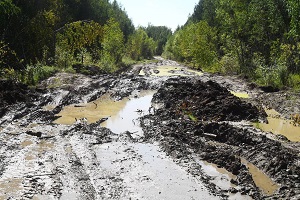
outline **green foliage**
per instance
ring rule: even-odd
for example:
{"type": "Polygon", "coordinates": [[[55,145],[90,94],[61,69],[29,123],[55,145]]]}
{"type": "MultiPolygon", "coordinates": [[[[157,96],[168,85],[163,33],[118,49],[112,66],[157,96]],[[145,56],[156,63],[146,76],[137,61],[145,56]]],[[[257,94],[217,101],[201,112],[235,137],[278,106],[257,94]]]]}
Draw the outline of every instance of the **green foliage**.
{"type": "Polygon", "coordinates": [[[204,68],[209,68],[215,64],[217,60],[217,56],[215,43],[216,39],[216,34],[215,30],[208,25],[206,21],[201,21],[196,24],[192,23],[188,25],[181,30],[175,33],[175,34],[169,41],[166,46],[164,56],[175,58],[180,59],[178,60],[189,62],[187,63],[192,63],[194,67],[199,68],[199,67],[204,68]]]}
{"type": "Polygon", "coordinates": [[[110,19],[106,25],[104,27],[104,35],[102,44],[103,48],[103,55],[107,57],[108,56],[110,57],[109,60],[113,61],[113,64],[120,64],[121,61],[124,54],[124,36],[119,26],[119,23],[114,20],[115,19],[110,19]]]}
{"type": "Polygon", "coordinates": [[[55,67],[49,66],[45,66],[40,63],[39,63],[34,66],[29,66],[29,65],[24,69],[20,71],[21,70],[15,70],[12,68],[7,68],[2,71],[4,71],[4,75],[3,73],[2,78],[21,82],[28,85],[35,85],[41,81],[51,76],[58,71],[60,70],[55,67]]]}
{"type": "Polygon", "coordinates": [[[134,60],[127,56],[124,56],[122,59],[122,65],[127,68],[137,63],[138,62],[134,60]]]}
{"type": "Polygon", "coordinates": [[[138,61],[144,59],[151,59],[154,55],[155,50],[155,46],[156,46],[154,41],[152,38],[148,37],[147,33],[141,28],[138,28],[134,34],[129,37],[129,40],[127,44],[127,53],[126,51],[127,56],[128,56],[134,60],[138,61]]]}
{"type": "MultiPolygon", "coordinates": [[[[119,23],[122,32],[127,39],[134,30],[134,27],[125,10],[121,8],[116,1],[112,2],[105,0],[38,0],[17,1],[11,0],[0,0],[0,32],[1,38],[10,49],[15,53],[18,60],[23,60],[23,65],[15,65],[12,63],[14,69],[19,70],[25,69],[28,64],[35,64],[39,62],[46,62],[47,65],[57,63],[64,67],[69,67],[72,63],[77,62],[88,64],[91,62],[96,63],[101,59],[102,51],[103,28],[111,17],[115,17],[119,23]]],[[[117,57],[116,60],[119,61],[121,57],[117,57]]]]}
{"type": "Polygon", "coordinates": [[[300,91],[300,75],[298,74],[290,74],[288,80],[290,86],[294,89],[298,91],[300,91]]]}
{"type": "Polygon", "coordinates": [[[197,117],[196,117],[192,114],[188,114],[188,115],[191,121],[192,119],[193,122],[197,122],[198,121],[197,117]]]}
{"type": "Polygon", "coordinates": [[[90,61],[94,58],[95,59],[100,57],[100,52],[98,44],[100,44],[103,39],[103,28],[97,22],[91,21],[86,22],[82,21],[78,21],[66,25],[61,32],[57,34],[57,38],[56,54],[58,56],[57,60],[59,65],[65,67],[65,68],[69,66],[71,60],[79,62],[83,64],[88,64],[88,61],[90,61]],[[93,56],[90,60],[85,58],[93,56]],[[65,63],[62,65],[60,64],[65,63]]]}
{"type": "Polygon", "coordinates": [[[298,39],[300,35],[300,1],[298,0],[287,0],[289,14],[291,18],[290,25],[290,30],[289,32],[290,36],[298,39]]]}
{"type": "Polygon", "coordinates": [[[206,70],[214,72],[217,71],[224,73],[240,73],[244,74],[258,82],[260,84],[277,86],[275,87],[293,86],[292,80],[297,79],[295,75],[300,73],[300,46],[299,42],[300,26],[300,1],[296,0],[239,0],[235,1],[229,0],[201,0],[195,7],[194,12],[187,21],[184,27],[178,29],[172,37],[170,37],[166,44],[163,56],[180,61],[187,61],[203,67],[210,62],[203,62],[203,58],[207,58],[196,50],[205,51],[213,46],[216,48],[210,52],[215,52],[215,54],[207,57],[218,59],[218,62],[212,62],[211,66],[206,70]],[[195,38],[200,37],[201,33],[195,31],[195,24],[205,21],[209,24],[209,29],[215,32],[213,39],[208,41],[212,45],[207,47],[201,45],[204,49],[198,48],[199,42],[195,42],[195,38]]]}
{"type": "Polygon", "coordinates": [[[236,55],[229,54],[225,54],[220,60],[219,62],[214,69],[214,72],[220,72],[224,74],[238,74],[240,71],[240,67],[238,59],[236,56],[236,55]]]}
{"type": "Polygon", "coordinates": [[[172,34],[172,30],[165,26],[154,26],[150,24],[149,24],[147,28],[145,30],[148,36],[153,39],[156,43],[156,47],[155,54],[157,55],[161,55],[163,52],[165,45],[167,41],[171,36],[172,34]]]}

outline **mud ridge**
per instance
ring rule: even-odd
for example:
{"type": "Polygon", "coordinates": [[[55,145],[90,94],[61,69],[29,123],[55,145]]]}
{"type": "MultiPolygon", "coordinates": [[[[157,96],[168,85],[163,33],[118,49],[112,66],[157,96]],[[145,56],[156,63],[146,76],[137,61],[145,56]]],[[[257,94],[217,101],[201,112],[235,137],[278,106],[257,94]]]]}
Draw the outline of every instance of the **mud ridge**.
{"type": "MultiPolygon", "coordinates": [[[[265,113],[258,110],[257,108],[234,97],[224,88],[213,82],[209,81],[205,83],[187,78],[176,78],[168,80],[163,88],[159,90],[153,99],[155,103],[160,104],[160,109],[156,110],[154,115],[148,115],[143,118],[143,127],[146,134],[146,140],[155,141],[159,140],[161,145],[167,153],[176,159],[183,160],[188,159],[192,164],[191,155],[195,156],[224,168],[236,175],[237,179],[232,181],[240,186],[239,193],[251,195],[254,199],[271,198],[295,198],[300,195],[298,176],[300,172],[299,159],[298,152],[284,146],[278,141],[271,140],[264,134],[255,129],[245,126],[239,126],[233,125],[228,121],[256,120],[260,117],[265,117],[265,113]],[[241,157],[254,164],[265,173],[271,177],[275,182],[281,185],[280,189],[273,196],[269,196],[263,193],[256,186],[251,175],[245,165],[241,161],[241,157]]],[[[224,191],[218,191],[224,195],[224,191]]]]}

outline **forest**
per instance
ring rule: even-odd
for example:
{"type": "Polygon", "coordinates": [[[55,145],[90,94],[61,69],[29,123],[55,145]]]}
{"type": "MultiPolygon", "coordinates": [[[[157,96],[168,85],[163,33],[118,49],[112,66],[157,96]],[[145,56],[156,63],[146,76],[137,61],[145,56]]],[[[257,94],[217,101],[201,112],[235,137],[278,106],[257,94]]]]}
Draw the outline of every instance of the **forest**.
{"type": "Polygon", "coordinates": [[[101,0],[1,0],[0,5],[0,77],[17,80],[27,84],[32,85],[58,71],[74,72],[74,66],[88,73],[84,66],[96,66],[101,73],[112,73],[143,59],[150,59],[155,55],[161,55],[166,58],[185,63],[192,67],[211,72],[216,72],[224,74],[238,74],[248,78],[260,85],[269,85],[278,88],[290,87],[296,89],[300,89],[300,1],[293,0],[200,0],[187,20],[186,24],[180,27],[173,33],[169,27],[161,26],[135,27],[124,9],[117,1],[101,0]]]}
{"type": "Polygon", "coordinates": [[[163,55],[168,58],[183,62],[190,63],[193,67],[203,69],[207,71],[223,73],[224,74],[240,74],[251,79],[260,85],[268,85],[279,88],[290,87],[300,89],[300,40],[300,1],[294,0],[202,0],[195,6],[194,13],[190,15],[185,25],[177,29],[173,36],[169,39],[163,55]]]}
{"type": "Polygon", "coordinates": [[[172,31],[166,27],[158,27],[152,26],[135,28],[125,9],[120,6],[117,1],[100,0],[2,0],[0,2],[0,77],[22,82],[26,84],[33,85],[53,74],[58,71],[75,72],[73,68],[80,68],[82,72],[89,73],[87,69],[82,66],[93,66],[97,68],[100,73],[113,73],[140,60],[152,58],[156,54],[161,54],[168,37],[172,36],[172,31]]]}

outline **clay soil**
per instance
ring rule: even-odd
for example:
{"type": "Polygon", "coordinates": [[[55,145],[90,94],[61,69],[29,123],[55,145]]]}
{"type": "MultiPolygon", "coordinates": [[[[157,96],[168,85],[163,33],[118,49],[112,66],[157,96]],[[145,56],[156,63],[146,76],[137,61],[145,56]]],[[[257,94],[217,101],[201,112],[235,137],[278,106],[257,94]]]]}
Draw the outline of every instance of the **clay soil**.
{"type": "Polygon", "coordinates": [[[34,90],[23,85],[4,80],[0,80],[0,160],[0,199],[252,199],[300,199],[300,142],[290,142],[286,137],[264,132],[252,126],[252,122],[266,121],[265,107],[274,108],[287,117],[300,110],[297,93],[282,91],[267,93],[238,77],[221,76],[204,73],[201,77],[184,70],[185,66],[172,61],[160,59],[156,62],[137,65],[128,70],[116,75],[100,75],[96,76],[60,73],[44,81],[34,90]],[[66,105],[79,105],[93,101],[108,93],[116,101],[133,96],[137,98],[142,90],[156,90],[149,113],[140,117],[139,121],[144,133],[138,136],[128,132],[117,134],[102,126],[103,119],[91,124],[79,121],[71,125],[56,124],[57,115],[66,105]],[[206,174],[198,160],[208,162],[231,173],[234,177],[229,179],[231,186],[226,188],[221,187],[213,181],[213,177],[206,174]],[[257,185],[245,161],[254,165],[276,185],[275,190],[271,192],[265,191],[257,185]],[[179,72],[188,77],[177,76],[156,76],[150,72],[159,70],[158,66],[181,66],[179,72]],[[251,99],[241,99],[233,95],[230,91],[240,91],[250,93],[251,99]],[[144,75],[138,74],[144,69],[144,75]]]}

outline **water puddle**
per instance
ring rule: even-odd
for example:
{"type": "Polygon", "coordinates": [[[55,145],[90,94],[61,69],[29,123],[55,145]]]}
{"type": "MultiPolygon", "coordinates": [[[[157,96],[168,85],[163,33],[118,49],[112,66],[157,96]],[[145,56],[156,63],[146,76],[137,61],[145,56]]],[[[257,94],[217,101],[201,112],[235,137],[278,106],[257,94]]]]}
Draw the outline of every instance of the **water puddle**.
{"type": "Polygon", "coordinates": [[[101,171],[109,171],[111,176],[115,176],[114,180],[120,178],[128,187],[130,193],[135,195],[128,199],[163,199],[167,200],[180,199],[200,199],[220,199],[214,196],[209,193],[204,184],[188,173],[169,158],[168,158],[164,152],[161,152],[157,144],[137,144],[129,143],[125,144],[120,142],[119,143],[115,142],[95,147],[96,155],[102,169],[101,171]]]}
{"type": "Polygon", "coordinates": [[[257,187],[261,189],[263,193],[264,193],[267,195],[271,195],[275,193],[279,188],[279,186],[271,179],[265,174],[261,171],[254,165],[246,160],[242,158],[241,157],[241,162],[245,165],[246,165],[248,169],[251,174],[254,181],[257,187]]]}
{"type": "MultiPolygon", "coordinates": [[[[150,69],[150,72],[152,76],[199,76],[203,75],[203,73],[199,71],[186,68],[187,67],[175,66],[169,66],[165,65],[167,66],[160,66],[153,68],[155,69],[150,69]]],[[[138,74],[143,76],[147,74],[145,72],[143,68],[140,73],[141,74],[138,74]]]]}
{"type": "Polygon", "coordinates": [[[33,142],[29,140],[26,140],[21,143],[21,146],[24,148],[28,146],[30,146],[29,149],[30,150],[26,153],[25,160],[27,161],[31,161],[36,159],[41,155],[54,149],[54,143],[53,143],[49,141],[41,140],[38,144],[31,146],[33,143],[33,142]]]}
{"type": "Polygon", "coordinates": [[[195,159],[196,161],[201,167],[204,173],[213,178],[213,179],[211,182],[215,184],[217,186],[224,190],[228,190],[232,187],[236,187],[230,181],[231,179],[235,180],[236,178],[236,176],[226,170],[227,169],[217,167],[217,165],[210,163],[201,160],[195,159]]]}
{"type": "Polygon", "coordinates": [[[255,123],[254,126],[266,132],[271,132],[275,134],[279,134],[283,135],[289,139],[290,141],[299,142],[300,142],[300,127],[294,125],[292,120],[288,120],[284,119],[281,118],[279,113],[272,109],[270,110],[266,110],[266,112],[268,115],[268,124],[264,123],[255,123]]]}
{"type": "Polygon", "coordinates": [[[0,181],[0,199],[14,199],[14,196],[18,196],[18,192],[22,190],[23,188],[22,183],[22,179],[16,178],[12,178],[10,179],[5,179],[0,181]]]}
{"type": "Polygon", "coordinates": [[[246,92],[240,92],[230,91],[230,93],[237,97],[242,98],[250,98],[249,94],[246,92]]]}
{"type": "Polygon", "coordinates": [[[153,95],[156,91],[141,91],[137,98],[132,97],[123,99],[119,101],[116,101],[111,98],[109,94],[104,95],[97,100],[86,104],[72,105],[64,107],[64,109],[57,116],[63,116],[54,122],[58,124],[62,124],[71,125],[76,121],[75,118],[79,119],[86,118],[88,123],[93,123],[103,118],[108,118],[108,120],[101,124],[116,133],[121,133],[127,131],[133,132],[134,133],[141,134],[142,130],[138,123],[138,118],[149,113],[149,109],[151,106],[151,102],[153,95]]]}
{"type": "Polygon", "coordinates": [[[103,123],[103,126],[108,128],[115,133],[121,133],[127,131],[140,135],[142,135],[142,129],[139,125],[139,121],[137,119],[142,116],[149,114],[149,109],[151,106],[151,101],[153,96],[155,92],[151,90],[151,92],[144,93],[141,97],[127,101],[125,106],[116,114],[111,116],[108,120],[103,123]]]}
{"type": "Polygon", "coordinates": [[[49,141],[42,140],[37,146],[36,151],[41,154],[43,154],[45,152],[52,150],[54,147],[54,143],[53,143],[49,141]]]}
{"type": "Polygon", "coordinates": [[[26,140],[21,143],[21,147],[24,148],[33,144],[34,143],[30,140],[26,140]]]}

